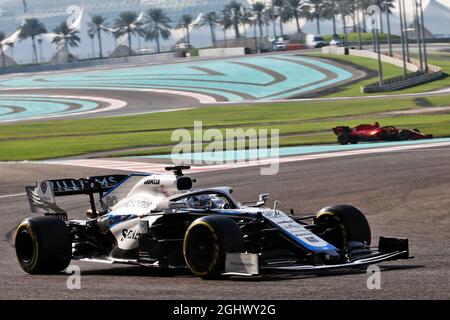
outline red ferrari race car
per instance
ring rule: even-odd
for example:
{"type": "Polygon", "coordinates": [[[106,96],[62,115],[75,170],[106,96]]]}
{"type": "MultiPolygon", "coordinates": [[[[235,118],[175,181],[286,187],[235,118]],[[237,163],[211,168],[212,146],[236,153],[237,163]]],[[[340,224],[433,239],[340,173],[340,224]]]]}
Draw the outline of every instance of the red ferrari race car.
{"type": "Polygon", "coordinates": [[[427,135],[423,134],[417,129],[400,129],[393,126],[389,126],[381,127],[378,122],[373,125],[369,124],[363,124],[353,128],[346,126],[340,126],[332,129],[337,136],[338,142],[343,145],[351,144],[355,144],[359,142],[378,141],[401,141],[425,139],[432,139],[433,135],[427,135]]]}

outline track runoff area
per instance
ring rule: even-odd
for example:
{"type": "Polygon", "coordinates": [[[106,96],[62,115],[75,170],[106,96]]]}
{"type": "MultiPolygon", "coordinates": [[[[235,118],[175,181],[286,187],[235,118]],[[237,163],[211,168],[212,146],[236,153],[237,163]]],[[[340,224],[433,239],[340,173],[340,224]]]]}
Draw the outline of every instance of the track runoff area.
{"type": "MultiPolygon", "coordinates": [[[[411,239],[411,251],[416,260],[387,263],[381,272],[382,287],[373,291],[368,287],[368,273],[347,273],[325,277],[302,275],[284,278],[236,279],[206,282],[183,273],[168,274],[129,267],[109,266],[81,263],[82,290],[67,290],[67,277],[25,276],[16,262],[11,240],[17,223],[28,216],[28,205],[22,186],[50,178],[77,177],[125,172],[160,173],[174,160],[166,155],[115,159],[60,159],[39,162],[1,163],[0,168],[3,182],[0,186],[0,203],[6,215],[1,226],[3,261],[0,267],[3,288],[1,298],[90,299],[110,299],[143,297],[159,299],[303,299],[354,299],[449,298],[450,252],[442,244],[448,242],[450,173],[450,138],[424,141],[298,147],[261,150],[256,153],[249,151],[206,154],[211,164],[198,163],[205,158],[205,153],[192,152],[177,160],[190,160],[194,163],[191,172],[201,186],[227,185],[233,187],[239,201],[254,199],[257,194],[268,192],[273,200],[279,200],[283,209],[295,208],[297,212],[308,213],[334,203],[350,203],[362,209],[367,215],[374,237],[384,234],[397,234],[411,239]],[[262,169],[277,166],[275,175],[263,175],[262,169]]],[[[0,122],[42,121],[49,118],[65,119],[169,111],[218,102],[232,102],[288,99],[348,82],[365,75],[350,67],[294,54],[198,61],[190,63],[75,71],[70,73],[44,74],[28,77],[19,76],[2,82],[0,94],[0,122]]],[[[73,210],[76,217],[82,218],[86,206],[80,200],[66,199],[64,205],[73,210]]]]}

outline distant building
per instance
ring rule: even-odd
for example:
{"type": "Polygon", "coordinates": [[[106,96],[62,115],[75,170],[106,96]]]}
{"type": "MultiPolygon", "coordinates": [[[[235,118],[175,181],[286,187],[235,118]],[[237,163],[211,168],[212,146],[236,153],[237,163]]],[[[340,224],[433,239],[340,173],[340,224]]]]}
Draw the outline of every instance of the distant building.
{"type": "MultiPolygon", "coordinates": [[[[417,33],[415,24],[411,24],[406,30],[407,30],[407,32],[409,39],[417,39],[417,33]]],[[[424,28],[425,32],[425,38],[428,39],[433,39],[436,37],[426,28],[424,28]]]]}

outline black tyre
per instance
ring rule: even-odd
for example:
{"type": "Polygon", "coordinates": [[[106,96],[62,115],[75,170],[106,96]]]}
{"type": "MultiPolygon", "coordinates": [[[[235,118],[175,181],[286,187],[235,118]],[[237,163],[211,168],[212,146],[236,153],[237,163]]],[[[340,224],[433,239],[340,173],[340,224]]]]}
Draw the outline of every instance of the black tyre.
{"type": "Polygon", "coordinates": [[[411,136],[411,132],[408,130],[401,130],[398,134],[398,139],[402,141],[406,141],[410,140],[411,136]]]}
{"type": "Polygon", "coordinates": [[[371,240],[371,232],[369,224],[363,213],[358,209],[352,206],[346,205],[337,205],[322,209],[317,214],[313,222],[324,230],[324,239],[339,249],[347,252],[347,242],[363,242],[370,246],[371,240]]]}
{"type": "Polygon", "coordinates": [[[346,144],[350,143],[350,138],[348,134],[344,133],[340,133],[337,138],[339,143],[342,145],[348,145],[346,144]]]}
{"type": "Polygon", "coordinates": [[[58,273],[66,269],[70,263],[72,254],[72,243],[70,234],[64,221],[56,217],[50,217],[35,217],[24,220],[17,228],[15,239],[15,248],[17,257],[19,264],[24,271],[31,274],[53,274],[58,273]]]}
{"type": "Polygon", "coordinates": [[[245,248],[244,239],[240,228],[232,219],[221,216],[207,216],[195,220],[189,227],[185,235],[183,247],[183,253],[186,264],[189,270],[195,275],[205,278],[216,278],[224,271],[225,265],[226,253],[239,252],[244,252],[245,248]]]}

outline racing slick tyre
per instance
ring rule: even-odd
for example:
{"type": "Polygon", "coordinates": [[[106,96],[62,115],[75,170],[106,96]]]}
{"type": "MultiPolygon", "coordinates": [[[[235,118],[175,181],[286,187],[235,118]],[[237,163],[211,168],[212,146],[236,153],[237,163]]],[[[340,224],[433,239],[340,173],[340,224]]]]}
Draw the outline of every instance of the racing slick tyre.
{"type": "Polygon", "coordinates": [[[412,134],[411,133],[409,130],[401,130],[398,134],[398,139],[402,141],[406,141],[410,140],[412,134]]]}
{"type": "Polygon", "coordinates": [[[192,222],[185,234],[183,246],[183,253],[186,265],[191,272],[195,275],[203,278],[210,279],[217,278],[225,269],[225,265],[226,253],[241,252],[245,252],[245,245],[243,236],[240,228],[232,219],[221,216],[207,216],[198,219],[192,222]]]}
{"type": "Polygon", "coordinates": [[[17,228],[15,239],[15,248],[18,261],[22,269],[26,272],[32,274],[53,274],[58,273],[66,269],[70,263],[72,254],[72,243],[71,236],[64,221],[56,217],[45,216],[43,217],[35,217],[24,220],[17,228]]]}
{"type": "Polygon", "coordinates": [[[350,139],[349,135],[345,133],[340,133],[337,138],[339,143],[342,145],[346,145],[351,142],[350,139]]]}
{"type": "Polygon", "coordinates": [[[319,211],[314,219],[314,224],[319,226],[324,231],[323,238],[331,244],[345,252],[347,251],[347,244],[350,242],[361,242],[370,245],[371,241],[371,230],[368,221],[362,212],[358,209],[352,206],[346,205],[338,205],[334,206],[328,207],[319,211]]]}

